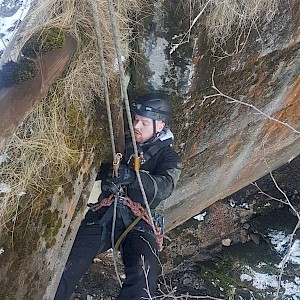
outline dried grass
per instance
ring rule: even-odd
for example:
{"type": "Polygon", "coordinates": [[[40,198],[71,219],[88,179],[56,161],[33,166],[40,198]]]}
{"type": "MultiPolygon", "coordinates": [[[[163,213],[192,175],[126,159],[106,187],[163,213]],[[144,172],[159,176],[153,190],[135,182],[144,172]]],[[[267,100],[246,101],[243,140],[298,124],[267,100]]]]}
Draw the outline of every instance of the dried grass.
{"type": "MultiPolygon", "coordinates": [[[[38,0],[24,21],[23,30],[14,38],[18,41],[18,46],[9,50],[18,53],[20,49],[32,34],[45,28],[57,27],[76,38],[78,45],[77,52],[64,76],[53,86],[45,98],[32,112],[15,134],[1,154],[7,158],[5,162],[1,164],[0,174],[1,182],[10,186],[11,192],[0,193],[0,224],[1,228],[8,220],[17,220],[17,214],[22,210],[29,208],[38,214],[44,205],[41,195],[51,196],[55,184],[61,185],[67,182],[66,176],[71,166],[77,166],[82,151],[88,150],[79,142],[83,137],[83,132],[88,120],[94,112],[94,97],[95,93],[102,99],[102,85],[100,73],[100,65],[92,14],[88,1],[78,0],[61,1],[57,0],[38,0]]],[[[104,39],[106,65],[110,83],[115,83],[117,78],[115,54],[105,0],[97,0],[99,18],[104,39]]],[[[130,13],[140,9],[138,0],[117,2],[117,17],[125,51],[128,44],[127,40],[129,33],[128,26],[130,13]]]]}
{"type": "Polygon", "coordinates": [[[209,37],[213,44],[213,51],[219,48],[224,49],[226,43],[231,37],[235,40],[237,45],[241,42],[245,42],[251,29],[257,30],[257,27],[260,22],[270,22],[274,17],[278,10],[279,0],[191,0],[189,7],[193,12],[201,11],[206,4],[210,2],[206,9],[206,13],[205,24],[209,37]]]}

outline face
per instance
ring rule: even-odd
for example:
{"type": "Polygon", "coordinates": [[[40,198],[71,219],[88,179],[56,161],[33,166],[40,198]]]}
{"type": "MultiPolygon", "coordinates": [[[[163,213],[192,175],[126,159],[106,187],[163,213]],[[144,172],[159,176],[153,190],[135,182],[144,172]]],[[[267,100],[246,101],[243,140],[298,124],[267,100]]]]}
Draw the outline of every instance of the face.
{"type": "MultiPolygon", "coordinates": [[[[133,123],[135,138],[137,143],[143,143],[150,139],[153,135],[153,121],[151,118],[145,117],[139,115],[135,115],[133,123]]],[[[157,133],[161,132],[164,127],[164,122],[162,121],[156,121],[156,133],[157,133]]]]}

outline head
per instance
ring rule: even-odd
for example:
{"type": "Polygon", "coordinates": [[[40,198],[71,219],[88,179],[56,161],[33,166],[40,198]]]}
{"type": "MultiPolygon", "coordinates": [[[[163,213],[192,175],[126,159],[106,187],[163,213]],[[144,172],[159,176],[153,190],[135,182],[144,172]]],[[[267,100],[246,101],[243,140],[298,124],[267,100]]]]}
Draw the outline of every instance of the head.
{"type": "Polygon", "coordinates": [[[158,135],[164,128],[167,122],[171,120],[172,111],[169,99],[167,95],[160,93],[149,93],[139,97],[134,101],[131,102],[131,107],[134,114],[134,130],[135,136],[137,143],[143,143],[147,141],[154,140],[158,135]]]}

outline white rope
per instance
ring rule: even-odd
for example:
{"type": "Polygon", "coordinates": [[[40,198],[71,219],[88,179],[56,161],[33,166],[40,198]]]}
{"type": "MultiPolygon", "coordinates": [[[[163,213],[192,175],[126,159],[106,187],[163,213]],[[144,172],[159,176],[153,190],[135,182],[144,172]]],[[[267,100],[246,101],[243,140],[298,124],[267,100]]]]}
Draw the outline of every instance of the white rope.
{"type": "MultiPolygon", "coordinates": [[[[95,0],[89,0],[92,10],[95,27],[97,39],[97,43],[99,54],[101,70],[101,75],[103,83],[104,89],[105,100],[107,112],[109,127],[111,142],[112,147],[112,151],[114,162],[117,158],[115,143],[112,118],[109,97],[107,81],[107,76],[103,51],[103,40],[100,29],[100,24],[97,15],[98,8],[95,0]]],[[[116,212],[117,202],[117,197],[115,197],[114,204],[113,220],[112,225],[111,240],[113,252],[113,256],[114,266],[116,275],[121,288],[122,284],[120,277],[117,266],[117,261],[115,248],[114,244],[115,236],[116,212]]]]}
{"type": "Polygon", "coordinates": [[[112,147],[112,152],[114,160],[116,156],[116,151],[114,135],[113,128],[112,117],[110,105],[108,87],[107,80],[107,76],[103,51],[103,40],[100,29],[100,24],[97,15],[98,8],[97,7],[96,1],[92,0],[89,0],[90,4],[92,8],[94,23],[95,23],[95,27],[97,39],[97,44],[99,52],[100,63],[101,69],[101,75],[103,83],[104,89],[104,93],[106,106],[108,119],[110,135],[112,147]]]}
{"type": "MultiPolygon", "coordinates": [[[[132,141],[135,159],[138,157],[138,152],[134,132],[131,113],[130,108],[127,92],[126,82],[124,74],[125,74],[123,64],[121,57],[121,46],[119,34],[117,29],[117,25],[114,8],[112,0],[107,0],[111,23],[115,47],[118,63],[120,78],[121,90],[126,111],[128,123],[132,141]]],[[[150,219],[151,225],[155,233],[155,227],[148,202],[139,171],[140,170],[136,170],[136,174],[145,205],[148,214],[150,219]]]]}

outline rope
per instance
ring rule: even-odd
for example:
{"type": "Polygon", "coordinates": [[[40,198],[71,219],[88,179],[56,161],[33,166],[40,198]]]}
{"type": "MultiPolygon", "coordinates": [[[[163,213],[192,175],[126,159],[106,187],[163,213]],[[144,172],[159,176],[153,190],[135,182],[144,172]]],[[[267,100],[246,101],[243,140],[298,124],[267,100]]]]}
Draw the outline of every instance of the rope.
{"type": "MultiPolygon", "coordinates": [[[[89,0],[92,9],[97,39],[97,43],[99,54],[101,70],[101,75],[103,83],[104,89],[105,100],[107,112],[109,127],[110,137],[111,141],[112,151],[114,162],[113,161],[114,167],[119,161],[116,152],[116,148],[115,143],[113,127],[112,116],[110,106],[109,95],[107,81],[107,76],[103,51],[103,40],[100,29],[100,24],[97,15],[98,8],[95,0],[89,0]]],[[[120,277],[117,267],[115,246],[114,245],[114,238],[116,218],[116,212],[117,198],[115,198],[112,228],[111,239],[112,246],[113,250],[113,256],[114,266],[117,277],[120,287],[122,287],[122,283],[120,277]]]]}
{"type": "Polygon", "coordinates": [[[95,23],[95,27],[97,39],[97,44],[99,52],[100,63],[101,69],[101,76],[103,81],[105,100],[107,112],[109,127],[112,149],[113,158],[115,159],[116,155],[116,151],[114,135],[113,129],[112,116],[110,106],[109,95],[107,81],[107,75],[106,71],[105,64],[103,49],[103,40],[100,29],[100,25],[99,20],[97,17],[97,10],[98,12],[96,1],[90,0],[89,1],[92,8],[94,23],[95,23]]]}
{"type": "MultiPolygon", "coordinates": [[[[135,160],[137,160],[139,156],[134,132],[130,107],[125,80],[123,63],[121,57],[121,47],[119,35],[117,30],[115,13],[112,0],[107,0],[112,29],[118,64],[120,76],[121,92],[122,98],[125,105],[126,113],[134,151],[135,160]]],[[[100,30],[100,24],[97,15],[97,6],[95,1],[89,0],[92,9],[97,39],[97,44],[99,52],[102,80],[103,80],[105,100],[107,112],[110,135],[114,160],[117,158],[115,143],[110,105],[107,81],[107,77],[103,52],[103,39],[100,30]]],[[[111,239],[113,250],[114,266],[120,286],[122,285],[117,268],[115,253],[122,241],[130,230],[132,228],[137,224],[147,211],[150,220],[149,220],[154,232],[156,232],[156,228],[154,224],[144,187],[140,175],[139,168],[135,168],[137,178],[146,208],[142,213],[123,233],[114,246],[114,235],[116,219],[116,213],[117,197],[115,198],[113,220],[113,225],[111,239]]]]}
{"type": "MultiPolygon", "coordinates": [[[[117,57],[120,76],[121,89],[125,106],[129,128],[131,136],[133,147],[135,158],[139,156],[135,138],[133,126],[132,119],[127,91],[126,82],[124,74],[125,74],[123,64],[121,57],[121,46],[119,34],[117,29],[115,13],[112,0],[107,0],[111,24],[112,28],[113,36],[115,47],[117,57]]],[[[140,170],[136,169],[136,174],[141,192],[143,197],[147,212],[149,214],[150,218],[151,225],[155,233],[155,226],[151,215],[151,211],[148,203],[146,194],[143,185],[140,175],[139,171],[140,170]]]]}

